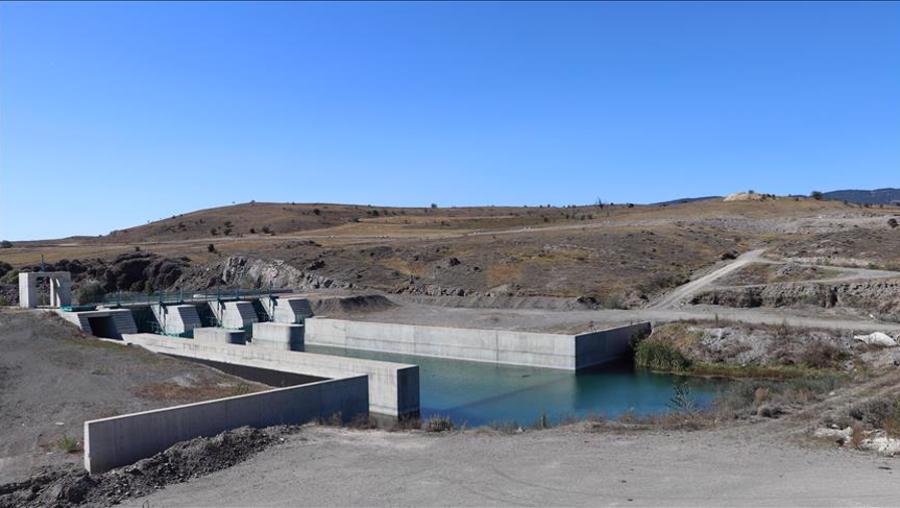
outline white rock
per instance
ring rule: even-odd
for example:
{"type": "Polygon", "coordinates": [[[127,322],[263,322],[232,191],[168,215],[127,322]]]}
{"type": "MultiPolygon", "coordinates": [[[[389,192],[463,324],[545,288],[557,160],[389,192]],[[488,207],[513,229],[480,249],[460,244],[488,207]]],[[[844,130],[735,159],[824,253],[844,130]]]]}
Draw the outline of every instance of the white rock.
{"type": "Polygon", "coordinates": [[[874,332],[868,335],[858,335],[854,336],[854,340],[862,341],[867,344],[882,347],[894,347],[899,346],[897,342],[887,334],[880,332],[874,332]]]}
{"type": "Polygon", "coordinates": [[[819,428],[814,431],[814,437],[831,439],[843,443],[849,441],[853,433],[853,429],[849,426],[844,429],[819,428]]]}
{"type": "Polygon", "coordinates": [[[860,448],[875,451],[881,455],[892,456],[900,452],[900,439],[897,439],[884,436],[875,437],[863,440],[860,444],[860,448]]]}

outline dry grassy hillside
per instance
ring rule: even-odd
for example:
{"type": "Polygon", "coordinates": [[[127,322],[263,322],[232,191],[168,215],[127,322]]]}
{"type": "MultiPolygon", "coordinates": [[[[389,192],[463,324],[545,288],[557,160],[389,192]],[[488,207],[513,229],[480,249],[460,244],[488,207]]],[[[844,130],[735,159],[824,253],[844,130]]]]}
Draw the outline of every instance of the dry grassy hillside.
{"type": "Polygon", "coordinates": [[[36,264],[43,253],[50,264],[63,259],[108,259],[137,250],[173,259],[184,257],[204,275],[178,279],[181,285],[234,283],[215,279],[235,256],[261,261],[284,260],[292,271],[275,282],[258,277],[250,282],[305,286],[320,284],[418,294],[586,296],[606,306],[637,305],[719,261],[723,256],[759,247],[768,247],[770,256],[829,257],[836,263],[851,257],[854,263],[893,267],[900,259],[900,230],[888,224],[900,208],[868,208],[831,201],[783,198],[732,202],[710,200],[664,206],[502,207],[447,208],[394,208],[357,205],[252,203],[195,212],[98,237],[22,244],[0,251],[0,259],[17,267],[36,264]]]}

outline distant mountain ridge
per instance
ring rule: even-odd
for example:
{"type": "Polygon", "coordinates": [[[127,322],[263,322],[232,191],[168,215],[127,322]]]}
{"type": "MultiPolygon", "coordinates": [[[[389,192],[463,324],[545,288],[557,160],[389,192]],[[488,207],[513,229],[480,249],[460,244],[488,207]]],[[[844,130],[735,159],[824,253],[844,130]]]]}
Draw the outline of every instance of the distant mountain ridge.
{"type": "Polygon", "coordinates": [[[823,193],[824,199],[846,201],[858,204],[867,204],[871,205],[888,204],[900,204],[900,189],[896,188],[884,188],[872,190],[857,190],[853,189],[832,191],[823,193]]]}

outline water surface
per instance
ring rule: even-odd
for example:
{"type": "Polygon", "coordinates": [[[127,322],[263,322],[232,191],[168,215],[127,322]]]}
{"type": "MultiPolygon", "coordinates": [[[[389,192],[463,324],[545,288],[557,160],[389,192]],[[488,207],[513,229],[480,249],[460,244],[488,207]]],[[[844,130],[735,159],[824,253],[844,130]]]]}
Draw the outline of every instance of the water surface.
{"type": "Polygon", "coordinates": [[[455,423],[473,426],[495,423],[516,423],[529,426],[545,413],[553,423],[565,418],[598,415],[614,418],[626,412],[642,415],[660,414],[670,410],[674,384],[686,384],[694,401],[701,407],[708,407],[725,383],[720,381],[688,378],[636,370],[627,362],[574,372],[552,369],[514,366],[317,346],[305,346],[309,352],[420,365],[420,399],[422,418],[436,415],[450,416],[455,423]]]}

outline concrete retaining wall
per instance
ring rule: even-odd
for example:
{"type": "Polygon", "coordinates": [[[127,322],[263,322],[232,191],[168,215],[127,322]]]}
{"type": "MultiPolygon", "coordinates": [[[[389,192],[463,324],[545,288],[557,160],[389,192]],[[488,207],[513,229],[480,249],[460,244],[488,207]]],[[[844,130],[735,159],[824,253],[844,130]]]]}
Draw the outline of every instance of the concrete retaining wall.
{"type": "Polygon", "coordinates": [[[360,415],[368,415],[368,391],[366,375],[323,381],[299,386],[282,388],[256,393],[84,422],[84,466],[91,474],[101,473],[156,454],[179,442],[203,436],[207,437],[246,425],[257,427],[286,424],[302,424],[322,418],[326,419],[338,414],[346,422],[360,415]]]}
{"type": "Polygon", "coordinates": [[[230,344],[213,345],[152,334],[132,334],[123,337],[126,342],[141,346],[154,352],[212,361],[326,378],[340,378],[362,374],[368,375],[369,407],[371,412],[394,416],[414,415],[419,413],[419,366],[335,356],[230,344]]]}
{"type": "Polygon", "coordinates": [[[485,330],[357,321],[315,317],[305,320],[305,344],[315,345],[495,363],[573,370],[603,363],[627,354],[628,350],[627,338],[623,344],[621,337],[633,333],[630,326],[578,335],[570,335],[499,330],[485,330]]]}
{"type": "Polygon", "coordinates": [[[584,368],[604,364],[622,358],[630,353],[630,340],[637,335],[648,335],[653,328],[648,321],[636,324],[582,334],[574,336],[576,351],[576,369],[584,368]]]}
{"type": "Polygon", "coordinates": [[[232,329],[213,327],[202,327],[193,329],[193,340],[201,343],[210,344],[246,344],[246,333],[240,329],[232,329]]]}
{"type": "Polygon", "coordinates": [[[252,324],[252,336],[251,345],[257,347],[265,347],[283,350],[287,350],[302,351],[304,344],[304,325],[282,323],[265,322],[252,324]]]}

